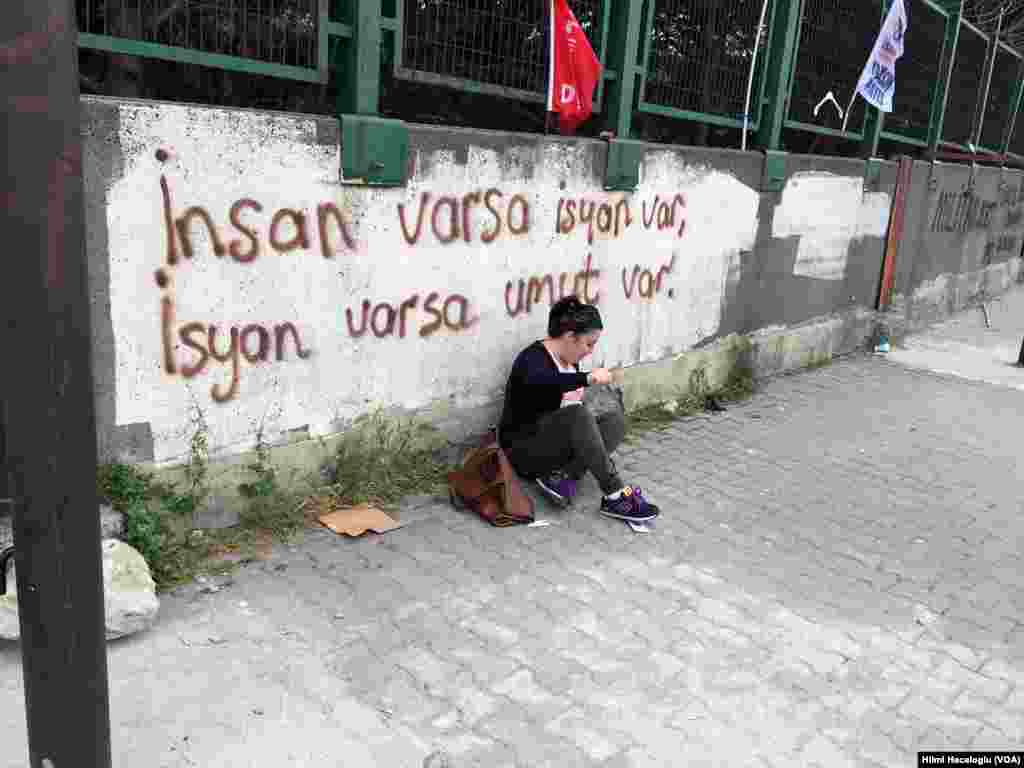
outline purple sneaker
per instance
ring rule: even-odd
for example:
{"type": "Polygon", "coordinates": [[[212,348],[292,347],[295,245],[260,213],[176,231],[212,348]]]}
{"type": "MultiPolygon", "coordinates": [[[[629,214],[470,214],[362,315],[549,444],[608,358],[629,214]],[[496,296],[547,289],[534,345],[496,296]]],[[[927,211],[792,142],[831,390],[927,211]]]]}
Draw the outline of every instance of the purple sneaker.
{"type": "Polygon", "coordinates": [[[545,477],[535,479],[538,487],[548,500],[560,507],[568,507],[577,493],[577,482],[564,473],[557,472],[545,477]]]}
{"type": "Polygon", "coordinates": [[[640,522],[651,520],[660,515],[660,509],[654,504],[644,499],[640,487],[626,486],[617,499],[602,498],[599,512],[606,516],[627,521],[640,522]]]}

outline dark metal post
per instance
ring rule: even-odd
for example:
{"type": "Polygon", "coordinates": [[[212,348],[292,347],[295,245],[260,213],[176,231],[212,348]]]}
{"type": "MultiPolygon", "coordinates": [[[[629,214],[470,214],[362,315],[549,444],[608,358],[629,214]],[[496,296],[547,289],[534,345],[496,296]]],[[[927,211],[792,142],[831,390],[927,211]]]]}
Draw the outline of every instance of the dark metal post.
{"type": "Polygon", "coordinates": [[[76,21],[73,0],[16,0],[5,7],[0,42],[0,79],[6,140],[0,221],[6,236],[5,257],[0,262],[0,341],[6,361],[0,380],[0,400],[6,404],[6,456],[12,511],[30,768],[109,768],[111,764],[108,692],[99,519],[96,488],[97,449],[91,357],[90,309],[86,265],[76,21]]]}
{"type": "MultiPolygon", "coordinates": [[[[355,4],[349,4],[352,14],[353,39],[345,41],[342,46],[345,50],[344,65],[344,77],[339,84],[339,114],[378,115],[380,108],[382,24],[382,0],[356,0],[355,4]]],[[[396,46],[401,45],[401,40],[396,38],[396,46]]]]}
{"type": "Polygon", "coordinates": [[[976,107],[972,130],[971,140],[976,147],[981,147],[981,137],[987,110],[991,81],[999,48],[999,39],[1005,8],[1001,5],[995,32],[990,36],[984,72],[984,82],[976,107]]]}
{"type": "Polygon", "coordinates": [[[617,79],[606,82],[604,99],[605,129],[612,131],[618,139],[630,139],[632,135],[632,121],[638,85],[638,79],[645,71],[646,61],[641,64],[637,63],[638,51],[643,23],[643,2],[613,2],[610,10],[607,63],[609,68],[617,72],[617,79]]]}
{"type": "Polygon", "coordinates": [[[771,13],[772,37],[764,67],[765,77],[765,107],[761,113],[754,141],[755,146],[768,150],[779,150],[782,132],[788,109],[799,38],[802,0],[777,0],[771,13]]]}
{"type": "Polygon", "coordinates": [[[928,144],[925,155],[928,159],[935,160],[938,155],[948,98],[949,85],[955,64],[961,23],[962,3],[961,8],[947,16],[939,77],[930,111],[928,138],[928,144]]]}

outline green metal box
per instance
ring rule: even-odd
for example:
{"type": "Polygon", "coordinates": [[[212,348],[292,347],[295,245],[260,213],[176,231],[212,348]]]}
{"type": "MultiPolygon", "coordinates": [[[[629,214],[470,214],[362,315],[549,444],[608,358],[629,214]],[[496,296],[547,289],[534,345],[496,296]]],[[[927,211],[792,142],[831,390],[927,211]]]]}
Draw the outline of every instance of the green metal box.
{"type": "Polygon", "coordinates": [[[341,117],[342,180],[344,184],[388,187],[403,186],[407,180],[409,132],[406,123],[398,120],[344,113],[341,117]]]}

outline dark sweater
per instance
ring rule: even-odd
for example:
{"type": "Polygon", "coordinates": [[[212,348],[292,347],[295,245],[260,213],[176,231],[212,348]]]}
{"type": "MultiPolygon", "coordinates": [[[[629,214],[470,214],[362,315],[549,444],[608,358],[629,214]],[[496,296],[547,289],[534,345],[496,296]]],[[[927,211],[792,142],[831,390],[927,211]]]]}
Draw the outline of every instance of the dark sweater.
{"type": "Polygon", "coordinates": [[[562,373],[541,341],[537,341],[519,353],[514,363],[506,386],[504,406],[499,428],[502,441],[529,436],[535,432],[538,420],[545,414],[556,411],[560,408],[563,394],[587,386],[587,373],[575,373],[562,373]]]}

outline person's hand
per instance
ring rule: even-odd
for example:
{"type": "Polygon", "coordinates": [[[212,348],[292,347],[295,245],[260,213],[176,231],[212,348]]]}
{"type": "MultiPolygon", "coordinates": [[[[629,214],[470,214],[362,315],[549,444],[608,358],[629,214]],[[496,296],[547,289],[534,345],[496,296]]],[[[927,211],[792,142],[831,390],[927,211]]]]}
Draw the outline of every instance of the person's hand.
{"type": "Polygon", "coordinates": [[[611,371],[606,368],[600,368],[593,370],[590,374],[591,382],[597,384],[611,384],[613,379],[611,371]]]}
{"type": "Polygon", "coordinates": [[[563,404],[570,403],[582,403],[584,399],[584,388],[579,388],[563,395],[563,404]]]}

